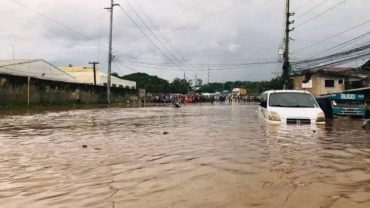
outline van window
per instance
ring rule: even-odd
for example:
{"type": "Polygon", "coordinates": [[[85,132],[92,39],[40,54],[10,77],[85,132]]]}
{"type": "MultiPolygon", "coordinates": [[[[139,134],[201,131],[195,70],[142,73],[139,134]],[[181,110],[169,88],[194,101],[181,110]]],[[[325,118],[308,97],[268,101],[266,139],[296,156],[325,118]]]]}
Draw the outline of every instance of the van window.
{"type": "Polygon", "coordinates": [[[269,102],[269,106],[274,107],[296,107],[311,108],[318,107],[316,103],[315,99],[312,95],[305,93],[285,92],[281,93],[271,93],[270,95],[269,102]]]}

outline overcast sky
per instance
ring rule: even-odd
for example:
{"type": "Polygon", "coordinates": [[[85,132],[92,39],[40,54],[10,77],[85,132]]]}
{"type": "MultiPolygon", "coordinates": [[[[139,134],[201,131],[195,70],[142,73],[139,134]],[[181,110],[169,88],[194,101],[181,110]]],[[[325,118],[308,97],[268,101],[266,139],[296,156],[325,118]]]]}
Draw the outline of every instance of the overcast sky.
{"type": "MultiPolygon", "coordinates": [[[[113,71],[122,75],[137,72],[145,72],[171,80],[176,77],[182,77],[193,78],[197,76],[207,82],[207,67],[210,66],[210,82],[236,80],[267,80],[276,76],[281,69],[280,63],[243,68],[234,66],[243,63],[276,61],[279,57],[278,52],[283,40],[283,29],[285,0],[115,0],[140,27],[148,37],[144,36],[140,30],[118,6],[114,11],[114,32],[113,44],[114,58],[113,71]],[[146,24],[145,26],[136,15],[134,9],[146,24]],[[144,15],[144,10],[150,20],[144,15]]],[[[42,58],[57,66],[76,65],[86,65],[90,61],[99,61],[102,68],[107,69],[107,58],[109,19],[109,13],[102,8],[109,6],[110,0],[0,0],[1,5],[0,10],[0,59],[11,59],[14,47],[15,58],[29,59],[42,58]]],[[[292,59],[297,60],[310,56],[370,30],[370,21],[355,29],[304,50],[299,50],[370,19],[370,0],[292,0],[292,9],[295,13],[296,29],[292,34],[292,59]],[[333,7],[329,12],[321,13],[333,7]]]]}

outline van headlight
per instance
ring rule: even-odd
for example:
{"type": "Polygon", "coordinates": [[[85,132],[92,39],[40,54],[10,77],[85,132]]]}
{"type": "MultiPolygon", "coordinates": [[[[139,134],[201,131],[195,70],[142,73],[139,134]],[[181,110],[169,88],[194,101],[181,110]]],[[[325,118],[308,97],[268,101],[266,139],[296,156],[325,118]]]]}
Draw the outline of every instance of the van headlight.
{"type": "Polygon", "coordinates": [[[269,120],[272,121],[281,121],[279,114],[275,112],[271,111],[267,114],[269,115],[269,120]]]}
{"type": "Polygon", "coordinates": [[[325,114],[322,112],[321,112],[317,115],[316,122],[325,122],[326,121],[325,114]]]}

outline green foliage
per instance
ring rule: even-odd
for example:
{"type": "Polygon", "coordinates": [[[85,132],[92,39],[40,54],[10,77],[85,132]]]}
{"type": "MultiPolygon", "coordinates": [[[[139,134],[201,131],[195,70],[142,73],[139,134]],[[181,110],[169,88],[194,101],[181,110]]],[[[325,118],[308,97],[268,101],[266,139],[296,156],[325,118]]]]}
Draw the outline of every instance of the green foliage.
{"type": "Polygon", "coordinates": [[[115,77],[120,78],[119,74],[115,72],[114,72],[110,74],[112,75],[111,76],[115,77]]]}
{"type": "Polygon", "coordinates": [[[237,88],[243,88],[247,89],[247,93],[250,94],[259,94],[265,91],[275,89],[283,89],[283,82],[281,78],[279,77],[280,78],[275,78],[269,81],[252,82],[248,81],[240,81],[230,82],[230,81],[223,84],[221,83],[211,83],[207,85],[202,86],[199,90],[199,92],[207,92],[211,93],[218,92],[222,92],[223,90],[232,91],[232,89],[237,88]]]}
{"type": "Polygon", "coordinates": [[[173,93],[186,94],[190,91],[190,82],[186,80],[177,78],[173,80],[174,81],[170,83],[169,88],[169,92],[173,93]]]}
{"type": "Polygon", "coordinates": [[[121,78],[127,80],[135,81],[137,85],[137,89],[138,88],[146,89],[146,92],[153,93],[178,93],[185,94],[189,92],[190,88],[190,84],[188,81],[181,79],[175,79],[170,83],[166,80],[160,78],[156,76],[152,76],[145,73],[136,73],[132,74],[120,77],[121,78]]]}
{"type": "MultiPolygon", "coordinates": [[[[166,80],[160,78],[156,76],[152,76],[145,73],[136,73],[120,77],[120,78],[137,82],[137,88],[141,88],[146,89],[147,92],[152,93],[176,93],[185,94],[191,91],[190,82],[186,80],[177,78],[170,83],[166,80]]],[[[267,90],[276,89],[283,89],[283,83],[282,78],[278,77],[268,81],[253,82],[247,81],[240,81],[221,83],[212,83],[205,85],[201,86],[197,92],[208,92],[210,93],[221,92],[225,90],[230,91],[234,88],[243,88],[247,89],[248,94],[259,94],[267,90]]]]}
{"type": "Polygon", "coordinates": [[[169,82],[156,76],[152,76],[145,73],[136,73],[132,74],[120,77],[121,78],[127,80],[135,81],[137,85],[137,89],[138,88],[146,89],[146,92],[153,93],[164,93],[168,92],[169,82]]]}
{"type": "Polygon", "coordinates": [[[224,91],[224,84],[222,83],[209,83],[209,84],[201,86],[199,90],[199,92],[207,92],[211,93],[220,92],[224,91]]]}

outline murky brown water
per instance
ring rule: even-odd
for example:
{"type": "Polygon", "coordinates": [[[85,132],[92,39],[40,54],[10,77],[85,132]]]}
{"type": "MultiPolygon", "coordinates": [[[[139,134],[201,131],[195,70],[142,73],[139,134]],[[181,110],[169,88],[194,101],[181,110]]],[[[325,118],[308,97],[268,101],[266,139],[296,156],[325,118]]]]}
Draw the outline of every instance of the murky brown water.
{"type": "Polygon", "coordinates": [[[179,109],[167,108],[111,109],[82,110],[21,116],[0,116],[0,207],[180,207],[288,207],[295,208],[300,207],[317,208],[321,207],[342,208],[370,207],[370,133],[361,129],[361,121],[342,120],[329,123],[323,127],[291,126],[287,127],[267,126],[259,122],[256,113],[258,107],[251,105],[207,105],[203,106],[189,106],[179,109]]]}

